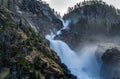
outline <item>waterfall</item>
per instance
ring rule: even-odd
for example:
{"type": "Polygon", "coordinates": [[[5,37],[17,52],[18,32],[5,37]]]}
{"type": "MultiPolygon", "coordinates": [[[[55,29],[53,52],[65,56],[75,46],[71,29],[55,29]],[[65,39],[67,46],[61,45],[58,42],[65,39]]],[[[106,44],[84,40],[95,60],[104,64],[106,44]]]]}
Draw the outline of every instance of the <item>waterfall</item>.
{"type": "MultiPolygon", "coordinates": [[[[54,40],[55,35],[53,34],[49,34],[51,35],[46,35],[46,40],[47,38],[50,42],[50,46],[52,50],[53,49],[58,55],[63,63],[66,64],[69,69],[70,70],[72,74],[76,75],[78,79],[100,79],[99,77],[99,73],[100,67],[98,66],[100,66],[96,59],[95,54],[96,48],[97,50],[97,45],[87,45],[82,47],[79,52],[76,52],[70,49],[70,47],[64,42],[60,40],[54,40]]],[[[61,29],[66,28],[67,28],[67,26],[65,26],[61,29]]],[[[60,30],[58,34],[59,34],[61,30],[60,30]]],[[[66,24],[64,25],[69,25],[67,24],[66,24]]]]}
{"type": "Polygon", "coordinates": [[[61,19],[60,19],[62,22],[64,27],[62,28],[58,31],[57,30],[57,35],[61,34],[61,31],[65,29],[68,29],[68,26],[70,22],[70,20],[63,21],[65,20],[61,19]]]}

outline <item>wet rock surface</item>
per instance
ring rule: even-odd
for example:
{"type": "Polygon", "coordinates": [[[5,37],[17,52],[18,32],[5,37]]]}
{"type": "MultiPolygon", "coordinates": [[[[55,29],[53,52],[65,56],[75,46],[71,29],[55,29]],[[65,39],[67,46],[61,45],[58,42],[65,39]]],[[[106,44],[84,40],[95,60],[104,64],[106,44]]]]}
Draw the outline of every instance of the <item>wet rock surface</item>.
{"type": "Polygon", "coordinates": [[[119,65],[120,61],[119,62],[120,58],[120,46],[118,46],[114,44],[108,43],[110,44],[103,44],[99,46],[97,51],[96,52],[96,56],[100,63],[101,63],[101,67],[100,74],[101,79],[120,79],[120,69],[119,71],[120,63],[119,65]]]}
{"type": "Polygon", "coordinates": [[[116,48],[111,48],[113,49],[109,49],[103,54],[102,59],[103,63],[101,69],[101,77],[104,79],[108,79],[106,78],[113,79],[120,79],[120,69],[119,71],[120,63],[119,65],[120,61],[120,51],[116,48]]]}

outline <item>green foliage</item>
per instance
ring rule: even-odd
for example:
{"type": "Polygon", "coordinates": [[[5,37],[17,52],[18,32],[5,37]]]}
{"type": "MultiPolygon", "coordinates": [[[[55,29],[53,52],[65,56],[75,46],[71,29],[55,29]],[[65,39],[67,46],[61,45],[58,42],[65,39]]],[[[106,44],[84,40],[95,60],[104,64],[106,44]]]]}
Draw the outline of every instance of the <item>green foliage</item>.
{"type": "Polygon", "coordinates": [[[39,73],[35,70],[33,70],[33,78],[36,79],[40,79],[40,77],[39,73]]]}
{"type": "Polygon", "coordinates": [[[0,28],[0,32],[3,32],[5,29],[5,27],[1,25],[0,28]]]}
{"type": "Polygon", "coordinates": [[[110,34],[115,35],[119,35],[120,33],[120,23],[116,24],[112,24],[110,31],[110,34]]]}
{"type": "Polygon", "coordinates": [[[21,43],[25,46],[27,46],[31,45],[30,40],[28,39],[22,42],[24,43],[21,43]]]}
{"type": "Polygon", "coordinates": [[[48,48],[44,48],[44,52],[43,53],[48,57],[50,57],[50,53],[51,53],[48,48]]]}
{"type": "Polygon", "coordinates": [[[20,26],[24,25],[22,24],[22,20],[20,20],[19,25],[20,26]]]}
{"type": "Polygon", "coordinates": [[[34,60],[34,68],[37,69],[41,69],[42,72],[45,68],[49,67],[48,66],[48,63],[42,60],[41,60],[40,56],[36,56],[34,60]]]}
{"type": "MultiPolygon", "coordinates": [[[[0,60],[5,60],[3,59],[7,60],[6,65],[7,63],[7,68],[8,66],[10,69],[12,64],[13,66],[13,63],[17,63],[14,65],[19,66],[16,69],[17,74],[16,77],[17,78],[21,77],[19,78],[21,79],[27,76],[30,78],[28,79],[41,79],[40,76],[41,75],[39,71],[36,70],[45,71],[43,70],[49,66],[47,65],[49,65],[47,60],[45,61],[44,61],[38,56],[35,57],[34,62],[28,61],[25,56],[26,56],[23,52],[23,50],[28,53],[33,50],[37,48],[35,44],[39,45],[41,48],[41,50],[39,50],[40,55],[42,52],[44,55],[49,57],[50,56],[50,52],[48,48],[44,45],[42,39],[38,33],[34,32],[34,31],[29,25],[29,27],[24,25],[21,20],[17,23],[13,21],[10,17],[6,17],[8,16],[6,14],[5,18],[9,18],[10,19],[4,19],[5,22],[0,26],[0,33],[4,33],[5,34],[4,38],[5,36],[5,43],[4,41],[1,45],[0,43],[0,60]],[[13,60],[9,62],[9,59],[13,60]],[[25,39],[24,37],[25,34],[25,39]],[[9,64],[10,62],[10,65],[9,64]]],[[[5,65],[3,65],[4,63],[1,64],[4,66],[6,67],[5,65]]],[[[4,14],[4,13],[5,12],[1,13],[4,14]]]]}
{"type": "Polygon", "coordinates": [[[27,40],[25,40],[22,42],[22,46],[23,45],[28,47],[30,51],[33,51],[34,47],[34,44],[38,43],[42,43],[43,42],[42,39],[39,34],[34,31],[30,26],[28,27],[27,27],[23,25],[21,20],[20,19],[19,26],[24,32],[27,36],[27,40]]]}
{"type": "Polygon", "coordinates": [[[110,6],[112,5],[107,5],[106,3],[101,0],[91,0],[87,1],[83,0],[85,1],[78,3],[72,7],[69,7],[68,9],[68,13],[74,12],[74,11],[79,9],[84,6],[89,5],[96,5],[97,4],[110,6]]]}
{"type": "Polygon", "coordinates": [[[33,46],[30,46],[29,49],[31,51],[35,50],[34,49],[33,46]]]}
{"type": "Polygon", "coordinates": [[[22,44],[23,45],[29,49],[29,51],[33,51],[34,49],[34,47],[31,40],[29,39],[25,40],[24,40],[22,44]]]}
{"type": "Polygon", "coordinates": [[[21,65],[25,65],[26,62],[25,59],[24,55],[20,54],[20,57],[18,63],[21,65]]]}
{"type": "MultiPolygon", "coordinates": [[[[40,79],[39,71],[38,73],[37,70],[36,70],[34,65],[27,62],[27,61],[24,56],[25,55],[20,55],[19,62],[18,62],[20,66],[21,70],[20,68],[19,74],[20,72],[22,76],[20,77],[27,75],[29,73],[31,73],[30,77],[31,75],[31,78],[29,79],[34,79],[32,78],[36,79],[40,79]]],[[[36,64],[40,63],[38,62],[37,60],[36,64]]]]}
{"type": "Polygon", "coordinates": [[[39,56],[36,56],[34,59],[34,65],[35,69],[39,69],[39,65],[41,64],[41,60],[39,56]]]}
{"type": "Polygon", "coordinates": [[[22,25],[20,21],[19,25],[20,27],[25,33],[30,40],[33,40],[37,42],[43,42],[42,39],[39,34],[34,31],[30,26],[28,27],[22,25]],[[20,26],[21,25],[23,26],[20,26]]]}
{"type": "Polygon", "coordinates": [[[1,6],[4,7],[8,7],[8,0],[1,0],[1,6]]]}

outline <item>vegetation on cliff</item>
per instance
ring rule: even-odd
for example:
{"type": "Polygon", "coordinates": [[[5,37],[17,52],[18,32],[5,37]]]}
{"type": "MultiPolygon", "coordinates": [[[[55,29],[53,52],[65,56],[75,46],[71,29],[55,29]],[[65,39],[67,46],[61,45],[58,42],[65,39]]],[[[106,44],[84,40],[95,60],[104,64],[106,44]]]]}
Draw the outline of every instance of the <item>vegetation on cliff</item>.
{"type": "Polygon", "coordinates": [[[85,1],[78,3],[74,6],[69,8],[68,11],[68,13],[63,16],[63,19],[66,20],[70,21],[69,25],[68,26],[69,29],[67,29],[63,30],[61,34],[60,35],[56,37],[56,39],[60,39],[65,41],[71,48],[75,48],[75,47],[79,46],[80,43],[85,40],[88,41],[100,41],[103,36],[106,37],[108,37],[110,39],[112,37],[118,37],[120,33],[119,31],[120,29],[120,10],[111,5],[109,5],[101,0],[88,0],[90,1],[85,1]],[[96,37],[97,36],[99,37],[96,37]]]}
{"type": "Polygon", "coordinates": [[[73,79],[77,78],[73,76],[64,64],[62,64],[59,58],[54,51],[53,51],[48,47],[44,44],[42,37],[37,33],[29,26],[24,25],[21,19],[18,23],[14,20],[13,19],[14,13],[5,8],[4,9],[0,9],[0,79],[73,79]]]}

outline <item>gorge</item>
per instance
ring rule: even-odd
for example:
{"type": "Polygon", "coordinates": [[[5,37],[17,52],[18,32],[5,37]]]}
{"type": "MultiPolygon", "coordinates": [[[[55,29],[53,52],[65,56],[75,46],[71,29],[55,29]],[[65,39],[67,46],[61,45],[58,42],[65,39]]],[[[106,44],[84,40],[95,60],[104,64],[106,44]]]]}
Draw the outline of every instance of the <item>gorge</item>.
{"type": "Polygon", "coordinates": [[[85,1],[78,3],[73,7],[68,7],[68,12],[62,17],[53,9],[51,9],[47,3],[43,1],[39,0],[0,0],[0,79],[120,79],[120,22],[120,10],[111,5],[109,5],[101,0],[95,0],[85,1]]]}

